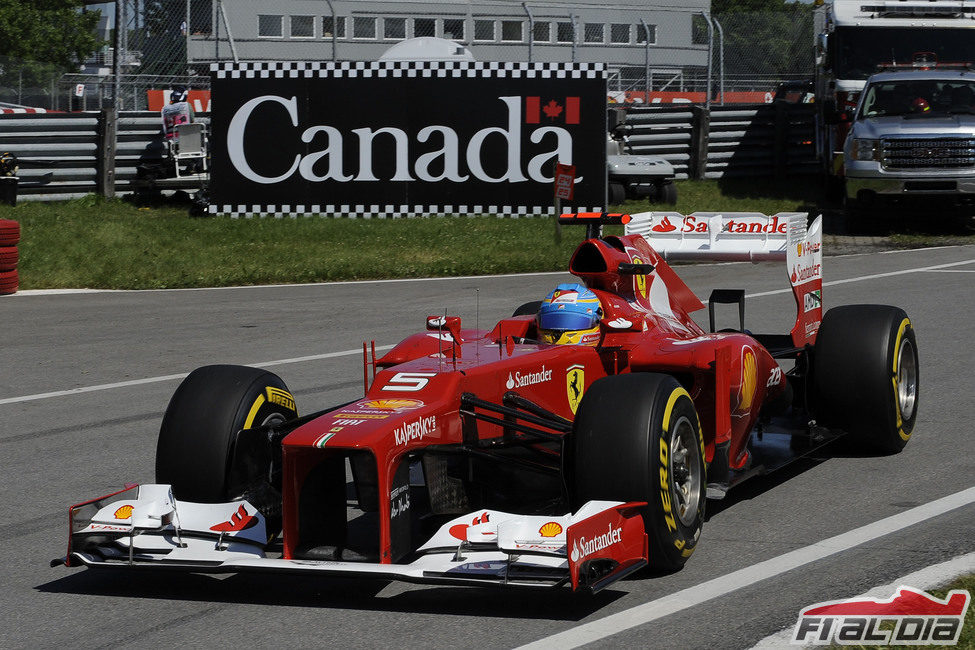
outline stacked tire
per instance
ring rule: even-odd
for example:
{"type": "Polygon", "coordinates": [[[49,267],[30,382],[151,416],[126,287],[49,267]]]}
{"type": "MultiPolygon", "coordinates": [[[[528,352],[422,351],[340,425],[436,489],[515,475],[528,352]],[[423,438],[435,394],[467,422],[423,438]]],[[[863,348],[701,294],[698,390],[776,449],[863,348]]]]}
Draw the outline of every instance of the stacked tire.
{"type": "Polygon", "coordinates": [[[18,222],[12,220],[0,219],[0,295],[12,294],[17,291],[19,282],[17,267],[19,256],[17,245],[20,238],[20,226],[18,222]]]}

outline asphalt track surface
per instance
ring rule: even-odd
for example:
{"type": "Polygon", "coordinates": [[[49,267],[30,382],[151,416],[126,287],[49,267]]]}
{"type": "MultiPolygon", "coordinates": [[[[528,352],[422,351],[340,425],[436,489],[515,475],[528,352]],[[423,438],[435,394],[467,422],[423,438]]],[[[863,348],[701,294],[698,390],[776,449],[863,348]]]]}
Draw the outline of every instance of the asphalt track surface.
{"type": "MultiPolygon", "coordinates": [[[[426,586],[374,581],[252,575],[221,576],[50,568],[47,562],[65,553],[67,505],[115,490],[128,481],[152,481],[155,442],[161,415],[181,376],[205,363],[280,364],[269,366],[287,382],[304,412],[360,396],[362,369],[357,350],[365,338],[386,346],[419,329],[426,315],[446,311],[463,316],[465,326],[488,326],[520,304],[543,297],[564,276],[543,275],[206,290],[19,295],[0,298],[0,568],[0,647],[140,647],[165,645],[195,647],[381,647],[385,646],[509,648],[531,643],[563,648],[592,640],[592,647],[745,648],[794,622],[802,606],[855,595],[922,568],[975,550],[975,486],[972,425],[975,246],[827,258],[825,264],[824,304],[887,303],[905,307],[915,323],[921,358],[920,412],[913,439],[899,456],[865,456],[841,442],[815,457],[740,486],[722,502],[711,502],[700,547],[682,571],[667,575],[640,574],[589,598],[561,591],[426,586]],[[931,502],[953,495],[953,505],[933,516],[931,502]],[[886,533],[863,536],[883,520],[895,522],[886,533]],[[780,558],[802,556],[802,564],[784,564],[780,558]]],[[[746,326],[756,331],[786,332],[795,313],[783,266],[726,264],[681,267],[678,272],[704,299],[712,287],[747,289],[746,326]]]]}

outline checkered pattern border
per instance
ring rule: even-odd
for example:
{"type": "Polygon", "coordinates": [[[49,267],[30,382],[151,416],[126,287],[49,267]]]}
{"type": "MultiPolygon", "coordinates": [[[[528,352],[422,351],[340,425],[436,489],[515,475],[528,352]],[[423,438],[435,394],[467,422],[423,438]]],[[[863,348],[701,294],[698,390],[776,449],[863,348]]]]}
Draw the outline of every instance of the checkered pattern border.
{"type": "MultiPolygon", "coordinates": [[[[555,215],[554,207],[526,206],[468,205],[316,205],[215,205],[211,204],[208,209],[211,214],[229,215],[234,218],[255,216],[276,218],[320,215],[324,217],[333,216],[371,218],[400,218],[420,216],[449,215],[470,215],[489,214],[514,217],[529,216],[555,215]]],[[[604,208],[596,207],[563,206],[562,212],[601,212],[604,208]]]]}
{"type": "Polygon", "coordinates": [[[586,78],[591,79],[606,78],[606,67],[604,63],[536,63],[514,62],[440,61],[323,62],[275,61],[257,61],[253,62],[227,62],[211,63],[211,70],[218,79],[279,78],[301,78],[410,77],[430,78],[434,77],[527,78],[586,78]]]}

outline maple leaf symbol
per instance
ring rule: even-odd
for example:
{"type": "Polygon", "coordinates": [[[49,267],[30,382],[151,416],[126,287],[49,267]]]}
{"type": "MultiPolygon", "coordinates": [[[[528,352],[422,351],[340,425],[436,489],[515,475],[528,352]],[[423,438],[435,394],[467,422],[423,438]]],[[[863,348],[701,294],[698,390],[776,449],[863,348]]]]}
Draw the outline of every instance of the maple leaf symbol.
{"type": "Polygon", "coordinates": [[[550,120],[553,120],[562,113],[563,107],[554,100],[549,100],[551,101],[541,109],[550,120]]]}

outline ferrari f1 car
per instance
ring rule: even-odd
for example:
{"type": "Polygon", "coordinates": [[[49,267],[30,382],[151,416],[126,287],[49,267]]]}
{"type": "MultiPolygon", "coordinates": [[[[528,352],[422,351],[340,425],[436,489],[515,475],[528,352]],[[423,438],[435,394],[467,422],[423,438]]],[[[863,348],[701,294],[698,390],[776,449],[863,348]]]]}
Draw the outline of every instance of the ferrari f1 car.
{"type": "Polygon", "coordinates": [[[164,416],[156,450],[156,484],[138,485],[71,507],[68,555],[55,561],[69,566],[171,568],[200,572],[296,572],[447,583],[569,587],[593,592],[647,565],[666,572],[681,568],[700,541],[707,499],[719,499],[739,481],[780,466],[845,433],[882,452],[900,451],[916,423],[919,376],[915,333],[906,312],[894,307],[862,304],[822,310],[821,222],[803,214],[693,213],[651,212],[632,216],[594,213],[561,216],[562,224],[582,224],[588,233],[571,258],[568,270],[584,284],[547,302],[570,305],[585,291],[597,322],[584,340],[568,345],[542,341],[538,303],[526,304],[488,330],[465,329],[456,315],[429,315],[422,330],[378,358],[364,346],[364,398],[299,417],[292,394],[278,376],[256,368],[220,365],[196,369],[177,389],[164,416]],[[798,314],[788,334],[760,334],[745,330],[743,290],[715,290],[709,299],[710,332],[690,318],[703,304],[668,264],[666,259],[784,261],[798,314]],[[738,328],[714,332],[715,306],[738,307],[738,328]],[[601,235],[605,224],[625,224],[625,235],[601,235]]]}

